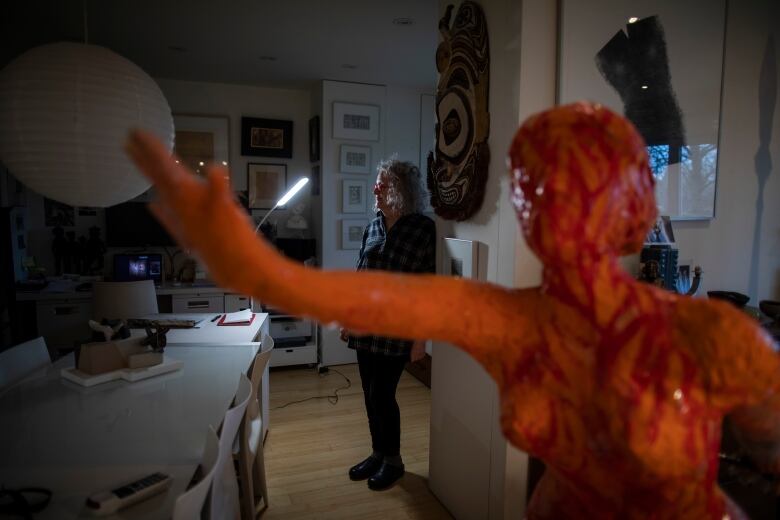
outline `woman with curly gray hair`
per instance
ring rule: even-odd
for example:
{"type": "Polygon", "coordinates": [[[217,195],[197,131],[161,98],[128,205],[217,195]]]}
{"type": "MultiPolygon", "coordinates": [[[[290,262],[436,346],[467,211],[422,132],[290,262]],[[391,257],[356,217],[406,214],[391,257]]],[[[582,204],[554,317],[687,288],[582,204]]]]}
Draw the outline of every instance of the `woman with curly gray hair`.
{"type": "MultiPolygon", "coordinates": [[[[434,222],[423,214],[426,192],[423,188],[419,169],[412,163],[392,159],[380,162],[374,188],[376,217],[365,229],[356,270],[378,269],[411,273],[435,273],[436,230],[434,222]]],[[[406,362],[421,360],[424,355],[424,342],[393,338],[354,335],[342,329],[342,339],[348,342],[348,347],[356,350],[372,442],[372,452],[370,456],[350,469],[348,474],[352,480],[368,479],[368,488],[375,490],[386,489],[404,475],[404,467],[400,454],[400,415],[395,392],[406,362]]]]}

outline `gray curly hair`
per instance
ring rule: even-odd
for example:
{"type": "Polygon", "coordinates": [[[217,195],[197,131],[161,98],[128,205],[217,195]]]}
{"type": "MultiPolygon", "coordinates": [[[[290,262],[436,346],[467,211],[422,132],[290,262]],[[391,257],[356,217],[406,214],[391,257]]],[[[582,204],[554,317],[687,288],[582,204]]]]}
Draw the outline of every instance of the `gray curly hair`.
{"type": "Polygon", "coordinates": [[[407,161],[401,161],[393,157],[382,161],[378,164],[377,173],[385,171],[390,181],[386,197],[387,204],[396,210],[401,216],[414,213],[422,213],[425,208],[425,198],[428,192],[423,188],[420,169],[412,163],[407,161]]]}

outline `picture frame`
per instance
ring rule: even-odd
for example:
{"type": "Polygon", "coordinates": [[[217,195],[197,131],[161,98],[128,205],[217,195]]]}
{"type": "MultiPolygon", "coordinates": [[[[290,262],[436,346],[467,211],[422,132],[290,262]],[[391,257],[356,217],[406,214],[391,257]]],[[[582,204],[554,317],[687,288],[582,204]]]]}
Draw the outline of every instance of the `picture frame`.
{"type": "Polygon", "coordinates": [[[320,116],[314,116],[309,121],[309,158],[310,162],[316,162],[320,160],[320,116]]]}
{"type": "Polygon", "coordinates": [[[564,104],[584,99],[601,104],[629,118],[646,140],[651,169],[655,178],[655,192],[659,213],[669,215],[672,220],[706,220],[714,217],[717,182],[726,17],[726,0],[692,0],[683,4],[670,0],[651,2],[600,0],[589,2],[562,0],[560,6],[559,74],[558,103],[564,104]],[[626,51],[634,52],[648,39],[661,42],[665,52],[638,60],[625,61],[626,51]],[[634,85],[635,78],[642,78],[641,84],[634,85]]]}
{"type": "Polygon", "coordinates": [[[248,209],[272,209],[276,203],[284,194],[286,190],[286,178],[287,166],[283,164],[247,163],[248,209]]]}
{"type": "Polygon", "coordinates": [[[175,132],[174,151],[183,164],[199,175],[205,175],[204,166],[209,163],[225,166],[229,166],[229,132],[230,122],[228,116],[173,114],[175,132]]]}
{"type": "Polygon", "coordinates": [[[347,173],[366,174],[371,173],[371,164],[370,160],[371,154],[371,146],[340,145],[340,172],[347,173]]]}
{"type": "Polygon", "coordinates": [[[310,192],[312,196],[320,196],[320,165],[316,165],[311,167],[310,192]]]}
{"type": "Polygon", "coordinates": [[[241,154],[245,156],[257,156],[281,158],[292,158],[293,121],[247,117],[242,117],[241,154]]]}
{"type": "Polygon", "coordinates": [[[472,279],[477,279],[479,275],[478,268],[478,242],[476,241],[445,237],[442,258],[442,274],[449,276],[455,276],[472,279]]]}
{"type": "Polygon", "coordinates": [[[368,224],[368,219],[346,219],[341,221],[342,241],[342,250],[359,250],[362,245],[363,232],[368,224]]]}
{"type": "Polygon", "coordinates": [[[342,213],[366,213],[367,191],[366,182],[362,180],[346,179],[342,181],[342,213]]]}
{"type": "Polygon", "coordinates": [[[380,111],[379,106],[374,105],[358,104],[339,102],[333,102],[333,139],[378,141],[380,136],[379,128],[380,124],[380,111]]]}

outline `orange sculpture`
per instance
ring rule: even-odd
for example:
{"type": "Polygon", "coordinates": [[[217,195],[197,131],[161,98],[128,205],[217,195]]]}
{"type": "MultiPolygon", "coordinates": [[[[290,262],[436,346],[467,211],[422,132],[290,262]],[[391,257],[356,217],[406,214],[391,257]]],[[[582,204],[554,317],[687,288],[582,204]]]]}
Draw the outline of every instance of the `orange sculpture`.
{"type": "Polygon", "coordinates": [[[255,235],[247,217],[231,198],[224,168],[211,167],[206,183],[175,163],[163,145],[148,134],[134,132],[126,146],[131,156],[156,185],[162,201],[153,204],[153,211],[182,244],[200,254],[218,284],[260,298],[292,313],[314,317],[321,322],[381,335],[446,341],[459,346],[481,363],[497,383],[501,398],[503,431],[510,443],[544,460],[548,467],[532,498],[528,518],[743,518],[742,513],[716,485],[722,418],[728,414],[745,446],[764,470],[780,474],[780,361],[769,338],[749,318],[722,302],[682,297],[636,281],[619,267],[617,255],[638,250],[656,214],[651,173],[641,137],[627,120],[598,105],[572,104],[535,115],[520,128],[510,150],[512,196],[527,243],[545,264],[542,287],[511,290],[486,283],[428,275],[403,275],[380,272],[323,272],[286,260],[255,235]],[[451,302],[458,302],[458,320],[451,319],[451,302]]]}

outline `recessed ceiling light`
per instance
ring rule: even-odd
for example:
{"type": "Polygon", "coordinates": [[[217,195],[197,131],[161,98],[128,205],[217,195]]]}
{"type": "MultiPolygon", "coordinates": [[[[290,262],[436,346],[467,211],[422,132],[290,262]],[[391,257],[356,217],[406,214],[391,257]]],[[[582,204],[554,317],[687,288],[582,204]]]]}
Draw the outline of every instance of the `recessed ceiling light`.
{"type": "Polygon", "coordinates": [[[345,69],[354,70],[358,68],[358,66],[353,64],[345,64],[347,63],[341,65],[341,67],[345,69]]]}
{"type": "Polygon", "coordinates": [[[641,88],[644,89],[648,89],[648,86],[646,85],[642,85],[641,88]]]}
{"type": "Polygon", "coordinates": [[[168,48],[169,50],[177,52],[185,52],[188,50],[184,47],[175,45],[169,45],[168,48]]]}
{"type": "Polygon", "coordinates": [[[414,20],[410,18],[406,17],[401,17],[393,19],[392,23],[395,25],[402,26],[407,26],[412,25],[414,24],[414,20]]]}
{"type": "Polygon", "coordinates": [[[274,56],[264,55],[263,55],[258,58],[262,61],[274,62],[278,60],[278,58],[274,56]]]}
{"type": "Polygon", "coordinates": [[[631,17],[628,19],[628,23],[631,24],[636,22],[637,20],[638,22],[638,17],[631,17]]]}

